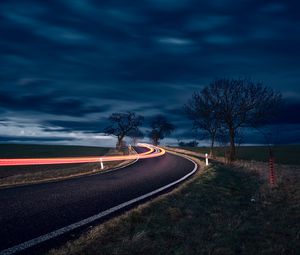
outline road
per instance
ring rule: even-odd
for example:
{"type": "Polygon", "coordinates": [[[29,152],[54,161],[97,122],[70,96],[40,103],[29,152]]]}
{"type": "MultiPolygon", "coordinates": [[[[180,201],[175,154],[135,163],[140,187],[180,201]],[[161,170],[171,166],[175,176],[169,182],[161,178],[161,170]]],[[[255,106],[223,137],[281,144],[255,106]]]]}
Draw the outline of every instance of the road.
{"type": "MultiPolygon", "coordinates": [[[[90,223],[94,220],[98,220],[104,216],[120,209],[123,210],[128,206],[138,203],[163,191],[163,189],[190,176],[196,169],[195,163],[187,159],[168,153],[162,156],[153,158],[141,159],[134,164],[119,170],[56,182],[0,189],[0,254],[13,254],[29,246],[33,246],[52,237],[56,237],[69,231],[90,223]]],[[[139,153],[145,149],[137,148],[139,153]]]]}

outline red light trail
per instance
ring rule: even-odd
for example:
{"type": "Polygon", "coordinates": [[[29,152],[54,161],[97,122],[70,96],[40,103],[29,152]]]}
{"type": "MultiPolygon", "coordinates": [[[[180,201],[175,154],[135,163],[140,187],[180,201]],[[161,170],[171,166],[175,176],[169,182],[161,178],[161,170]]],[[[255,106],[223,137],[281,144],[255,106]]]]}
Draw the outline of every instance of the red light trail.
{"type": "Polygon", "coordinates": [[[50,158],[24,158],[4,159],[0,159],[0,166],[14,166],[35,165],[39,165],[62,164],[67,164],[86,163],[101,162],[130,160],[141,159],[157,157],[161,156],[165,154],[165,150],[151,145],[145,144],[138,144],[141,148],[142,146],[150,150],[142,153],[129,155],[117,156],[112,156],[90,157],[72,157],[50,158]]]}

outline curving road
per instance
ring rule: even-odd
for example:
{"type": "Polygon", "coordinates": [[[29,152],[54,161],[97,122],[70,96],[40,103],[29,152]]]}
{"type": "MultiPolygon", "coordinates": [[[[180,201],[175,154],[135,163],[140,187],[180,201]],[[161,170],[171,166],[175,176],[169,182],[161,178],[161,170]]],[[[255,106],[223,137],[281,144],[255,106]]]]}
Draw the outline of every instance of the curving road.
{"type": "MultiPolygon", "coordinates": [[[[77,178],[56,182],[0,189],[0,254],[13,254],[52,238],[59,236],[77,228],[83,226],[121,209],[123,210],[133,205],[157,194],[184,180],[196,171],[197,167],[193,161],[168,153],[160,157],[141,159],[134,164],[119,170],[77,178]]],[[[143,148],[135,148],[139,152],[143,152],[143,148]]]]}

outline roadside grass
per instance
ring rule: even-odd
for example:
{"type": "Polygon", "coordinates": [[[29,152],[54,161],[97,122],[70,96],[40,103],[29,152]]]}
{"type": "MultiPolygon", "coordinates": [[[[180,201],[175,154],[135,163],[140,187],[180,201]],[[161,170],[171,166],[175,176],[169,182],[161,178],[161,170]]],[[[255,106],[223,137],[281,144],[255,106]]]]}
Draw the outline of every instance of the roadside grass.
{"type": "MultiPolygon", "coordinates": [[[[111,169],[132,162],[130,161],[120,161],[116,162],[106,162],[102,171],[99,163],[68,164],[60,165],[42,165],[24,166],[0,167],[0,187],[8,187],[6,186],[43,182],[48,181],[59,180],[82,175],[86,174],[90,174],[111,169]]],[[[117,155],[126,154],[130,153],[127,149],[123,151],[119,152],[112,148],[96,147],[74,146],[50,145],[30,145],[0,144],[0,158],[28,158],[33,157],[37,158],[46,157],[65,157],[88,156],[117,155]]]]}
{"type": "Polygon", "coordinates": [[[207,169],[203,172],[198,172],[194,178],[169,194],[155,199],[146,205],[142,205],[125,214],[93,228],[85,233],[78,239],[70,241],[60,248],[49,251],[49,255],[78,254],[113,254],[117,255],[136,254],[209,254],[298,254],[300,247],[300,192],[299,188],[300,172],[293,169],[289,171],[279,171],[280,177],[278,187],[274,189],[270,189],[265,181],[258,172],[239,167],[230,167],[218,164],[207,169]]]}
{"type": "MultiPolygon", "coordinates": [[[[300,145],[281,145],[279,146],[275,146],[273,147],[275,158],[275,162],[278,163],[283,164],[300,165],[300,145]]],[[[268,161],[268,146],[241,146],[237,148],[237,159],[242,160],[268,161]]],[[[204,154],[209,152],[209,147],[182,147],[182,149],[189,150],[194,152],[198,152],[204,154]]],[[[221,147],[215,147],[215,155],[218,157],[224,157],[225,153],[225,149],[221,147]]]]}

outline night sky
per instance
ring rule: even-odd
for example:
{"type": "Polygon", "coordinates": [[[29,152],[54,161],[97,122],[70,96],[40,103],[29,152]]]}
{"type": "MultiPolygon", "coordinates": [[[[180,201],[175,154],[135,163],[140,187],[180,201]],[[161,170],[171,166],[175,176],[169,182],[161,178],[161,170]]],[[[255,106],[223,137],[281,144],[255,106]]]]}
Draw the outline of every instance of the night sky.
{"type": "MultiPolygon", "coordinates": [[[[194,138],[191,128],[192,124],[182,113],[182,106],[190,97],[193,91],[198,91],[214,79],[225,77],[249,77],[282,92],[285,104],[281,117],[268,127],[276,137],[276,143],[300,143],[300,18],[298,1],[228,0],[206,1],[162,0],[132,1],[53,0],[48,1],[18,0],[0,0],[0,142],[14,142],[80,144],[106,146],[115,143],[112,139],[100,133],[107,124],[107,117],[113,112],[130,110],[145,116],[146,121],[156,114],[165,114],[177,127],[176,132],[164,143],[176,143],[177,139],[190,140],[194,138]]],[[[263,143],[261,135],[254,131],[245,130],[244,142],[250,144],[263,143]]]]}

